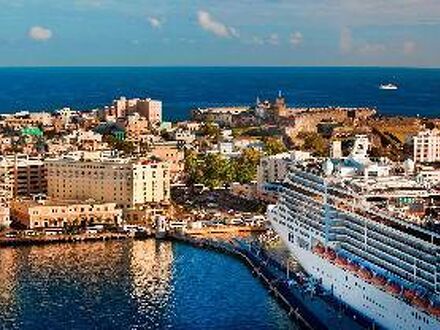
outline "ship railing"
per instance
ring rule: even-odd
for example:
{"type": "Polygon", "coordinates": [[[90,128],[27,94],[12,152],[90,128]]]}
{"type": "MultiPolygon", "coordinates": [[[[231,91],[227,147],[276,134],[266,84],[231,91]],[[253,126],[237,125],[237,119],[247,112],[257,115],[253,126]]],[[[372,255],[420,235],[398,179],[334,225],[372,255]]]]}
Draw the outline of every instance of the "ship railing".
{"type": "MultiPolygon", "coordinates": [[[[341,206],[337,204],[333,204],[332,206],[346,214],[352,217],[360,219],[368,223],[375,224],[392,232],[397,236],[404,238],[407,241],[412,241],[415,243],[420,244],[426,247],[427,249],[432,250],[432,248],[438,248],[432,243],[424,240],[417,237],[413,235],[408,234],[403,230],[398,230],[388,225],[386,225],[378,221],[374,220],[370,218],[370,211],[365,208],[361,209],[357,208],[358,213],[354,213],[354,211],[341,206]]],[[[373,216],[377,216],[377,214],[373,214],[373,216]]],[[[390,218],[386,218],[387,221],[390,218]]]]}
{"type": "MultiPolygon", "coordinates": [[[[405,228],[410,228],[415,231],[419,232],[430,237],[430,241],[424,240],[417,237],[417,238],[426,243],[434,245],[435,240],[436,241],[440,242],[440,234],[435,233],[429,230],[424,229],[407,221],[397,218],[393,214],[373,206],[371,203],[365,202],[364,198],[361,198],[361,196],[355,194],[352,196],[351,202],[355,202],[351,205],[348,205],[349,208],[350,206],[362,209],[367,212],[373,210],[374,210],[374,214],[378,215],[389,221],[393,222],[405,228]]],[[[331,197],[341,202],[347,204],[347,198],[342,199],[336,195],[331,197]]],[[[330,190],[333,188],[329,185],[328,190],[330,190]]]]}
{"type": "Polygon", "coordinates": [[[380,233],[374,232],[370,229],[368,234],[370,239],[373,238],[378,242],[404,255],[409,259],[415,259],[424,264],[423,267],[435,267],[436,262],[434,257],[432,255],[425,252],[421,252],[417,250],[410,246],[399,243],[401,245],[396,244],[396,241],[389,238],[390,237],[380,233]],[[413,254],[406,251],[409,247],[414,251],[413,254]]]}
{"type": "MultiPolygon", "coordinates": [[[[355,246],[345,244],[340,248],[355,256],[353,259],[356,263],[363,265],[368,265],[370,269],[385,276],[386,278],[390,278],[397,282],[406,284],[404,286],[412,286],[414,283],[410,280],[405,278],[400,275],[401,271],[400,269],[396,269],[396,266],[392,265],[387,262],[370,255],[370,260],[358,255],[361,250],[355,246]],[[363,260],[362,259],[367,259],[363,260]]],[[[407,275],[408,278],[412,278],[411,276],[407,275]]]]}
{"type": "MultiPolygon", "coordinates": [[[[346,236],[345,243],[348,244],[353,247],[358,249],[361,253],[360,257],[367,260],[369,256],[373,256],[371,252],[367,250],[367,245],[366,247],[364,243],[361,243],[357,240],[356,240],[349,236],[346,236]]],[[[412,275],[411,271],[413,270],[409,266],[409,270],[405,268],[403,268],[397,265],[394,261],[392,263],[389,259],[388,256],[383,256],[384,254],[382,251],[378,250],[380,254],[382,258],[380,260],[384,262],[386,262],[390,265],[392,265],[393,269],[401,271],[407,272],[412,275]]],[[[374,251],[378,249],[376,249],[373,247],[374,251]]],[[[376,257],[375,254],[374,257],[376,257]]]]}
{"type": "Polygon", "coordinates": [[[353,244],[345,243],[349,245],[345,245],[341,248],[348,250],[356,250],[359,252],[350,252],[359,257],[359,258],[364,259],[379,268],[382,268],[392,273],[393,275],[398,277],[408,285],[406,286],[417,284],[421,285],[420,282],[424,282],[423,286],[432,290],[434,289],[434,284],[426,279],[416,275],[416,283],[414,283],[414,276],[413,272],[408,271],[388,261],[377,257],[374,253],[367,252],[363,249],[353,244]]]}
{"type": "Polygon", "coordinates": [[[304,213],[298,212],[294,213],[293,211],[288,209],[287,212],[292,219],[292,220],[297,221],[305,222],[308,224],[312,224],[315,226],[325,227],[324,226],[325,224],[324,223],[319,216],[315,216],[316,220],[314,222],[314,220],[310,218],[310,213],[305,214],[305,211],[304,213]]]}
{"type": "MultiPolygon", "coordinates": [[[[399,267],[409,272],[412,272],[414,268],[414,262],[410,262],[407,260],[401,258],[402,253],[395,249],[393,249],[386,245],[377,241],[373,241],[370,239],[365,247],[364,243],[359,243],[361,238],[363,242],[363,238],[359,237],[353,240],[353,234],[346,235],[349,241],[353,241],[355,246],[359,247],[364,245],[363,250],[364,248],[365,253],[368,253],[368,249],[373,249],[376,251],[385,259],[400,265],[399,267]],[[386,248],[385,250],[381,249],[382,248],[377,247],[378,243],[386,248]],[[395,252],[391,253],[390,251],[395,252]]],[[[426,268],[416,267],[421,271],[427,274],[432,277],[434,272],[424,269],[426,268]]],[[[341,233],[340,236],[344,236],[341,233]]]]}
{"type": "Polygon", "coordinates": [[[392,251],[394,256],[396,256],[404,263],[408,265],[413,269],[413,267],[417,267],[417,270],[426,273],[430,276],[434,276],[435,272],[435,266],[431,264],[427,264],[424,260],[414,257],[409,256],[405,253],[379,241],[374,241],[370,238],[368,242],[369,246],[375,246],[379,245],[381,250],[385,252],[388,251],[392,251]],[[426,263],[428,266],[427,268],[426,263]],[[428,268],[431,267],[431,269],[428,268]]]}
{"type": "MultiPolygon", "coordinates": [[[[422,262],[429,266],[433,266],[432,263],[436,261],[431,259],[431,262],[426,261],[421,258],[425,258],[434,259],[434,256],[431,254],[423,251],[423,252],[407,244],[402,243],[395,239],[391,238],[379,231],[375,228],[368,227],[367,234],[369,238],[374,237],[378,241],[379,241],[386,246],[389,246],[400,253],[404,254],[407,258],[412,259],[416,258],[422,262]],[[407,252],[410,248],[412,252],[407,252]]],[[[353,221],[347,220],[346,223],[346,227],[350,230],[354,231],[363,237],[364,237],[365,233],[365,226],[357,223],[353,221]],[[354,229],[354,227],[358,229],[354,229]]]]}

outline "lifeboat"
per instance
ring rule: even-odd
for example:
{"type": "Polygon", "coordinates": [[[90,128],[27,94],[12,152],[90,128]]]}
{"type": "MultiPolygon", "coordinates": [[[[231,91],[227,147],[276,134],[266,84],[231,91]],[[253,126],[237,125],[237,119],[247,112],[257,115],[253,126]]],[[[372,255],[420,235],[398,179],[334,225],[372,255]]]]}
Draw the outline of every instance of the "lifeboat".
{"type": "Polygon", "coordinates": [[[324,254],[325,257],[331,260],[335,260],[336,256],[336,255],[335,251],[329,248],[327,248],[327,250],[324,254]]]}
{"type": "Polygon", "coordinates": [[[440,305],[435,305],[431,303],[428,307],[427,309],[428,313],[437,317],[440,317],[440,305]]]}
{"type": "Polygon", "coordinates": [[[320,245],[316,245],[313,249],[313,253],[320,255],[324,254],[325,250],[325,248],[324,247],[320,245]]]}
{"type": "Polygon", "coordinates": [[[403,291],[403,295],[407,300],[411,301],[415,298],[417,293],[416,292],[416,291],[409,289],[404,289],[403,291]]]}
{"type": "Polygon", "coordinates": [[[379,275],[374,275],[372,279],[373,284],[377,285],[378,286],[384,286],[386,284],[386,280],[383,276],[379,275]]]}
{"type": "Polygon", "coordinates": [[[372,272],[365,268],[362,268],[358,270],[357,274],[362,278],[368,280],[372,279],[373,275],[372,272]]]}
{"type": "Polygon", "coordinates": [[[395,283],[391,282],[388,282],[385,286],[386,290],[390,293],[394,295],[398,295],[401,291],[401,289],[399,285],[395,283]]]}
{"type": "Polygon", "coordinates": [[[415,306],[423,309],[427,309],[429,306],[429,301],[423,297],[415,296],[413,300],[412,299],[412,304],[415,306]]]}
{"type": "Polygon", "coordinates": [[[355,264],[357,263],[351,262],[349,264],[348,262],[347,269],[353,272],[357,272],[359,269],[359,265],[355,264]]]}
{"type": "Polygon", "coordinates": [[[340,256],[337,256],[335,260],[335,263],[340,266],[345,267],[346,267],[348,263],[346,259],[340,256]]]}

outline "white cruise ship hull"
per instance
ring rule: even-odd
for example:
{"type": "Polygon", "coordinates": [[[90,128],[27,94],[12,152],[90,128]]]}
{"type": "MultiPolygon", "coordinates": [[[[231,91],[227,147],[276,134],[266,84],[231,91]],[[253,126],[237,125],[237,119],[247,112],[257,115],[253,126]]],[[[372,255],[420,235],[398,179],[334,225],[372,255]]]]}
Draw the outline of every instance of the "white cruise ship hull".
{"type": "Polygon", "coordinates": [[[432,316],[408,304],[404,301],[384,291],[380,288],[363,280],[355,274],[331,263],[308,250],[301,248],[296,244],[289,241],[288,236],[289,229],[272,220],[272,225],[283,241],[307,273],[318,280],[326,291],[331,292],[335,297],[363,315],[374,321],[375,325],[381,328],[392,329],[429,329],[436,330],[440,329],[440,321],[432,316]]]}

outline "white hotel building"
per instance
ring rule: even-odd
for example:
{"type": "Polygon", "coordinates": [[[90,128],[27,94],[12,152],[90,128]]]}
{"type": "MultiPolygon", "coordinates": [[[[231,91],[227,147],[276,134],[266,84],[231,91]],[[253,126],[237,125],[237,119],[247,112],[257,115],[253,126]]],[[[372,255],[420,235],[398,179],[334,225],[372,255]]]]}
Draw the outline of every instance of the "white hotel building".
{"type": "Polygon", "coordinates": [[[413,139],[413,153],[415,163],[425,163],[440,162],[440,134],[438,130],[427,130],[418,133],[413,139]]]}

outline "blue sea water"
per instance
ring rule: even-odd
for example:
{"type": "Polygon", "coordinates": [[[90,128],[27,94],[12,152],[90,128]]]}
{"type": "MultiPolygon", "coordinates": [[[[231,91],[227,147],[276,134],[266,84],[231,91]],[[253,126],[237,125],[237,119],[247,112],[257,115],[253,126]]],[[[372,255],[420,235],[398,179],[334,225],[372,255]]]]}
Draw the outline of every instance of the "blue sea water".
{"type": "Polygon", "coordinates": [[[98,68],[89,67],[85,68],[0,68],[0,113],[8,113],[20,110],[51,110],[66,106],[76,109],[87,109],[106,105],[119,96],[134,97],[149,97],[164,100],[164,117],[169,120],[187,119],[191,108],[210,106],[253,104],[257,96],[264,98],[274,98],[280,89],[286,97],[289,104],[293,106],[375,106],[382,115],[429,116],[440,116],[440,69],[384,68],[361,68],[355,67],[331,68],[231,67],[102,67],[98,68]],[[400,88],[396,91],[383,91],[378,88],[379,84],[388,82],[397,83],[400,88]]]}
{"type": "Polygon", "coordinates": [[[297,329],[286,313],[244,264],[230,256],[195,248],[184,244],[147,240],[143,241],[119,241],[9,248],[0,248],[0,329],[23,329],[27,330],[52,329],[272,329],[297,329]]]}

